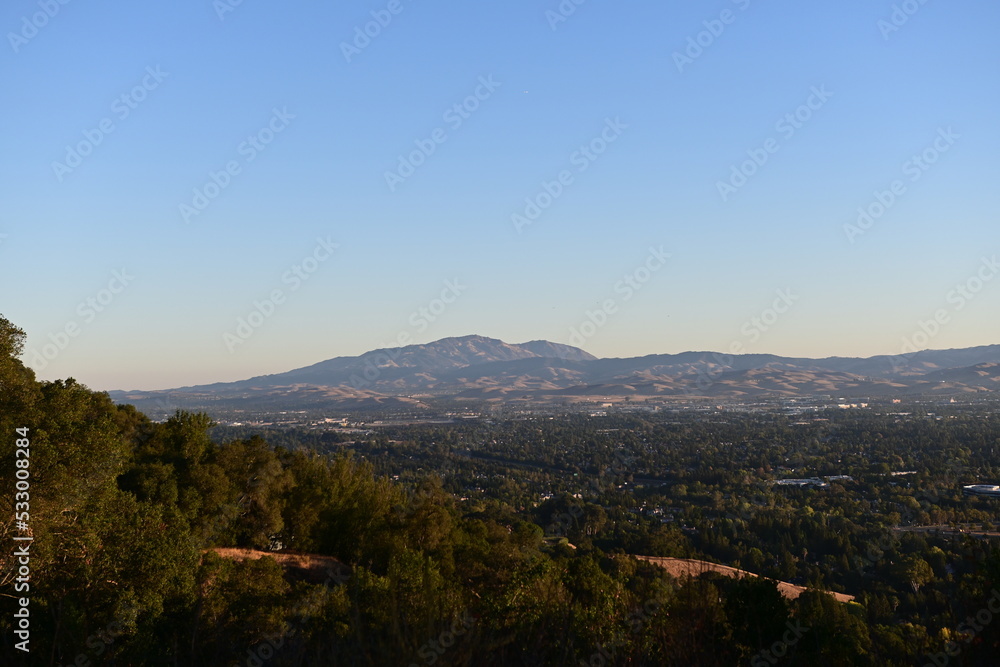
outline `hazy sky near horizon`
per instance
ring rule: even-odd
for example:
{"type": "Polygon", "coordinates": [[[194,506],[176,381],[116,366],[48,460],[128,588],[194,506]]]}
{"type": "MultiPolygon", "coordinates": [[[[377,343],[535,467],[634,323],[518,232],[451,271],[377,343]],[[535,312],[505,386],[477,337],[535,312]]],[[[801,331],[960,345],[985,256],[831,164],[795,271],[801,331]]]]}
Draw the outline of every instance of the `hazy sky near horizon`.
{"type": "Polygon", "coordinates": [[[549,0],[451,3],[411,0],[329,3],[212,0],[130,3],[13,0],[0,9],[2,81],[8,93],[0,162],[0,313],[29,333],[25,360],[44,380],[72,376],[96,389],[161,388],[246,378],[404,342],[478,333],[516,343],[540,338],[577,345],[601,357],[701,350],[761,352],[800,356],[863,356],[996,343],[1000,305],[997,157],[1000,153],[1000,5],[986,0],[808,3],[787,0],[718,0],[690,3],[549,0]]]}

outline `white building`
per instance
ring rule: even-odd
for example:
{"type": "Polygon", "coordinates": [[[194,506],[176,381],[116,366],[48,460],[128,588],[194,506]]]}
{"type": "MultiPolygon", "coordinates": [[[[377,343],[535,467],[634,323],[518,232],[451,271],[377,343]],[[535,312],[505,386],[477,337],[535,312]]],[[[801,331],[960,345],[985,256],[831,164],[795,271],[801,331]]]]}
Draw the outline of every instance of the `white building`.
{"type": "Polygon", "coordinates": [[[1000,496],[1000,486],[996,485],[980,484],[963,486],[963,494],[969,495],[1000,496]]]}

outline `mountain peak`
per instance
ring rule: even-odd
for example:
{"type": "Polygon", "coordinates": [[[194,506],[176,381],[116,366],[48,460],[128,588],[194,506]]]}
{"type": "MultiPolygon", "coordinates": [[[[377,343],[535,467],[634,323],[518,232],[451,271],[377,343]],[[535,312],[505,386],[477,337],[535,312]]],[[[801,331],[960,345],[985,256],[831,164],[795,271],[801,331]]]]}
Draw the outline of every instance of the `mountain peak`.
{"type": "Polygon", "coordinates": [[[442,338],[428,343],[410,345],[405,347],[380,349],[362,355],[358,359],[379,357],[391,359],[394,365],[412,367],[416,366],[445,367],[463,366],[535,358],[547,358],[577,361],[597,359],[592,355],[576,347],[542,340],[537,340],[521,344],[511,344],[498,339],[473,334],[464,336],[442,338]]]}
{"type": "Polygon", "coordinates": [[[487,401],[532,400],[562,405],[595,397],[638,396],[665,406],[682,396],[729,397],[733,398],[824,395],[874,397],[913,395],[941,396],[1000,391],[1000,346],[921,352],[916,355],[817,359],[780,357],[768,354],[721,355],[702,352],[599,359],[578,348],[541,339],[515,344],[480,335],[466,335],[402,347],[377,349],[355,357],[338,357],[287,372],[235,382],[157,392],[113,392],[113,397],[130,401],[155,401],[165,392],[186,409],[215,405],[243,406],[244,400],[293,410],[305,406],[341,406],[352,410],[418,403],[428,395],[487,401]]]}

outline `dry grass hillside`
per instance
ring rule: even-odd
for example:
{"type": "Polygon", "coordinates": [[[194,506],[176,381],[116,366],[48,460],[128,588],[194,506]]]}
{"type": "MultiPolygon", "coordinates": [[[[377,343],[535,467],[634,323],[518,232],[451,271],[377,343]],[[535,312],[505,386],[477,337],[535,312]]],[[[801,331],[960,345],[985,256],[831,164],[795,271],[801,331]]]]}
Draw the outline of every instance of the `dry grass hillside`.
{"type": "Polygon", "coordinates": [[[215,548],[211,550],[221,557],[239,562],[247,560],[255,560],[265,557],[273,558],[290,576],[306,580],[312,583],[323,583],[332,578],[342,577],[350,572],[350,568],[333,557],[309,554],[282,552],[270,552],[251,549],[237,548],[215,548]]]}
{"type": "MultiPolygon", "coordinates": [[[[676,558],[643,556],[635,555],[637,559],[644,560],[662,567],[675,577],[696,577],[706,572],[715,572],[731,578],[740,578],[745,576],[758,577],[759,575],[740,569],[699,560],[676,558]]],[[[808,589],[786,582],[778,581],[777,586],[780,593],[788,599],[794,600],[808,589]]],[[[825,591],[841,602],[854,601],[854,596],[835,592],[825,591]]]]}

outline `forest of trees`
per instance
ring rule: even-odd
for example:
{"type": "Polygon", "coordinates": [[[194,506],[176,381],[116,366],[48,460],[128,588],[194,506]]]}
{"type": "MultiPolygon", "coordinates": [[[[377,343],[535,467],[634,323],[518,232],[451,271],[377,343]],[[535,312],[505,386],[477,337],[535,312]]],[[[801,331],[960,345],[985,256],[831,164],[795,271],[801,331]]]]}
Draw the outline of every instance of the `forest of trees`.
{"type": "Polygon", "coordinates": [[[2,522],[2,664],[19,665],[755,665],[993,665],[1000,643],[1000,626],[990,605],[1000,607],[1000,557],[996,539],[897,531],[906,525],[965,524],[991,529],[999,514],[991,499],[964,498],[958,485],[963,475],[995,475],[1000,426],[995,416],[957,413],[944,419],[832,413],[807,426],[780,415],[748,415],[713,424],[701,417],[661,419],[621,416],[400,427],[359,439],[283,434],[276,445],[256,434],[219,431],[207,415],[179,412],[161,424],[72,380],[41,382],[19,361],[25,333],[0,316],[0,518],[2,522]],[[731,579],[713,574],[679,580],[629,554],[689,557],[724,563],[811,588],[795,600],[785,599],[769,579],[731,579]],[[338,562],[319,583],[297,576],[268,557],[240,562],[214,553],[219,546],[331,556],[338,562]],[[19,569],[15,496],[18,469],[30,471],[30,589],[14,592],[19,569]],[[767,482],[787,474],[852,475],[823,489],[782,489],[767,482]],[[30,654],[18,650],[18,599],[30,597],[30,654]],[[857,601],[844,604],[818,589],[849,592],[857,601]],[[917,470],[897,480],[890,471],[917,470]]]}

